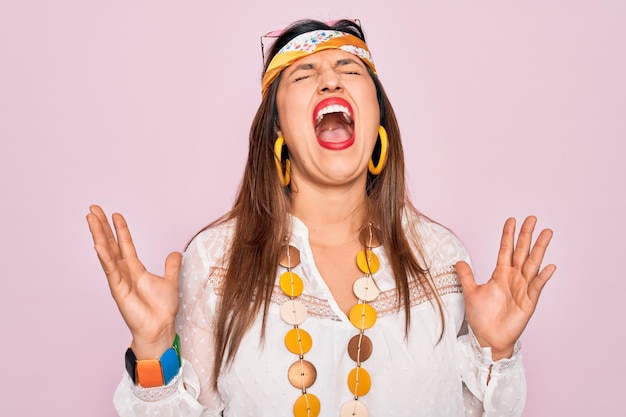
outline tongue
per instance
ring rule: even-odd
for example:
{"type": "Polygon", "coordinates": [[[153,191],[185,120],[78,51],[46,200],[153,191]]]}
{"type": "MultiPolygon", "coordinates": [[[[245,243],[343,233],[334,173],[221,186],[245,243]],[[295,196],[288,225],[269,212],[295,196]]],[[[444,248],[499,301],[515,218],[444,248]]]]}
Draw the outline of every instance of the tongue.
{"type": "Polygon", "coordinates": [[[323,117],[322,121],[316,126],[316,134],[319,140],[326,142],[330,142],[339,143],[348,140],[352,135],[352,128],[349,124],[345,123],[345,119],[343,119],[343,115],[339,113],[335,113],[333,114],[329,114],[323,117]]]}
{"type": "Polygon", "coordinates": [[[321,141],[326,142],[333,142],[337,143],[345,141],[351,137],[351,132],[343,126],[329,130],[323,130],[318,132],[317,136],[321,141]]]}

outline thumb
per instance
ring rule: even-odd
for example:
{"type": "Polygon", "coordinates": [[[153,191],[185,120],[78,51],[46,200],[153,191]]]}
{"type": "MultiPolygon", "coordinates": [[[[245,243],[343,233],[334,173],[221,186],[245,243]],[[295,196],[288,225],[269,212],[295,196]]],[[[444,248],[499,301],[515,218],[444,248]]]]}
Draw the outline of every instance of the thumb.
{"type": "Polygon", "coordinates": [[[180,272],[182,256],[180,252],[171,252],[167,257],[165,263],[165,267],[164,278],[168,280],[173,280],[171,281],[177,282],[179,273],[180,272]]]}
{"type": "Polygon", "coordinates": [[[458,261],[455,266],[457,275],[465,293],[471,292],[477,285],[471,268],[467,262],[463,261],[458,261]]]}

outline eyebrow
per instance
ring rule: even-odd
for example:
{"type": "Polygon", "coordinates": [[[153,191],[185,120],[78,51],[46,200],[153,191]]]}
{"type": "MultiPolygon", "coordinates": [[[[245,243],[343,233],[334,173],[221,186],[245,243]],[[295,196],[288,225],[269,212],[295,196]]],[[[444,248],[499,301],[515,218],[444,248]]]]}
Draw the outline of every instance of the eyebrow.
{"type": "Polygon", "coordinates": [[[356,60],[351,58],[345,58],[343,59],[339,59],[335,64],[335,68],[342,66],[353,64],[355,64],[359,66],[364,68],[363,64],[360,60],[356,60]]]}
{"type": "MultiPolygon", "coordinates": [[[[337,60],[334,65],[334,69],[335,68],[352,64],[355,64],[363,68],[365,67],[360,61],[350,58],[343,58],[337,60]]],[[[296,72],[300,70],[313,70],[317,66],[313,63],[302,63],[292,68],[292,70],[287,77],[292,76],[296,72]]]]}
{"type": "Polygon", "coordinates": [[[295,72],[299,70],[310,70],[315,68],[315,65],[312,63],[302,63],[292,68],[292,70],[289,75],[291,75],[295,72]]]}

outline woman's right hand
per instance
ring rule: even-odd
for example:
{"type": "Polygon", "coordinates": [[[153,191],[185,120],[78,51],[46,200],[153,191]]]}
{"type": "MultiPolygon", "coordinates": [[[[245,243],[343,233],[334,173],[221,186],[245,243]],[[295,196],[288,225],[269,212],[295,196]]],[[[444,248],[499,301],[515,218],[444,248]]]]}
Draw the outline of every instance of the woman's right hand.
{"type": "Polygon", "coordinates": [[[165,272],[163,277],[150,273],[139,260],[126,222],[121,214],[113,213],[112,219],[115,230],[115,235],[103,211],[98,205],[92,205],[87,220],[97,254],[108,281],[111,292],[124,319],[132,334],[131,348],[138,359],[155,359],[160,357],[167,349],[171,347],[175,337],[175,327],[174,322],[178,309],[178,275],[180,270],[182,255],[178,252],[170,253],[165,262],[165,272]]]}

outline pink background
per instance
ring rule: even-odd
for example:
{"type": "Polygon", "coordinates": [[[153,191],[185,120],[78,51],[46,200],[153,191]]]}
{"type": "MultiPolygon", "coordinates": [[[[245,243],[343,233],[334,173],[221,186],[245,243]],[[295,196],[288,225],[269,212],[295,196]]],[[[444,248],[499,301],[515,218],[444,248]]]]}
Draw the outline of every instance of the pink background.
{"type": "Polygon", "coordinates": [[[501,226],[508,216],[538,215],[540,227],[552,227],[556,233],[547,259],[559,265],[523,338],[529,388],[526,416],[622,416],[626,368],[624,345],[626,285],[623,272],[625,220],[626,54],[626,4],[622,1],[483,1],[467,2],[399,1],[225,1],[216,6],[207,1],[5,1],[0,2],[0,129],[2,246],[0,415],[114,416],[111,395],[123,372],[123,352],[130,341],[93,251],[84,217],[91,202],[126,214],[145,265],[160,273],[166,253],[181,249],[190,236],[229,207],[240,178],[246,153],[248,128],[260,99],[260,35],[298,18],[359,17],[363,22],[382,80],[395,107],[404,136],[411,192],[417,207],[460,234],[473,257],[477,275],[488,277],[495,260],[501,226]]]}

